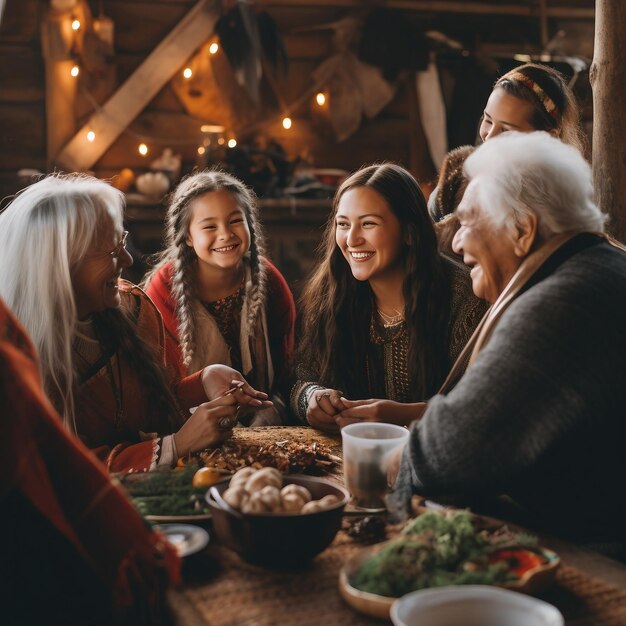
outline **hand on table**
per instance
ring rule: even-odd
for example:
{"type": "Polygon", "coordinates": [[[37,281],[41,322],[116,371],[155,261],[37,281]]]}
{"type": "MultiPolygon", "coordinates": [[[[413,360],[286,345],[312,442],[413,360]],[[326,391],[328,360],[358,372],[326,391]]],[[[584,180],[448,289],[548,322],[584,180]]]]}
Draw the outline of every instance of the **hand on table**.
{"type": "Polygon", "coordinates": [[[241,373],[226,365],[216,364],[205,367],[202,374],[202,381],[208,400],[215,400],[227,394],[233,396],[241,414],[254,410],[273,406],[266,393],[256,390],[246,382],[241,373]]]}
{"type": "Polygon", "coordinates": [[[365,421],[383,422],[406,426],[421,417],[426,409],[426,403],[404,403],[383,399],[369,399],[352,401],[342,397],[340,400],[345,407],[335,418],[336,423],[340,429],[349,424],[365,421]]]}
{"type": "Polygon", "coordinates": [[[210,447],[216,447],[232,436],[232,430],[237,421],[237,402],[233,394],[229,394],[209,402],[204,403],[195,408],[185,423],[174,435],[174,442],[179,457],[210,447]]]}
{"type": "Polygon", "coordinates": [[[306,416],[308,423],[314,428],[321,430],[332,432],[337,432],[339,428],[335,418],[345,407],[341,399],[342,395],[342,391],[331,389],[321,388],[315,390],[310,396],[306,416]]]}

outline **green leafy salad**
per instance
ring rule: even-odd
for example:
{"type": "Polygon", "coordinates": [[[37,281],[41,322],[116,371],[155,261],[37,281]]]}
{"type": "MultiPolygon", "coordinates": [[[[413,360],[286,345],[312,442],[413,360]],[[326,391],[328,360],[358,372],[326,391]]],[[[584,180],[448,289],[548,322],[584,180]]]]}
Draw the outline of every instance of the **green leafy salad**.
{"type": "Polygon", "coordinates": [[[141,515],[170,516],[196,515],[208,513],[208,507],[204,498],[207,487],[195,488],[191,484],[198,467],[188,467],[182,470],[175,470],[165,469],[139,474],[127,474],[119,480],[130,496],[141,515]]]}
{"type": "Polygon", "coordinates": [[[380,550],[366,559],[351,577],[351,585],[363,591],[385,596],[398,597],[418,589],[448,585],[471,584],[500,584],[519,579],[519,563],[533,562],[533,567],[545,561],[538,547],[536,538],[522,533],[513,533],[505,527],[494,533],[476,529],[474,516],[465,510],[444,513],[428,512],[409,522],[404,528],[400,537],[391,541],[380,550]],[[516,566],[510,564],[514,557],[516,566]]]}

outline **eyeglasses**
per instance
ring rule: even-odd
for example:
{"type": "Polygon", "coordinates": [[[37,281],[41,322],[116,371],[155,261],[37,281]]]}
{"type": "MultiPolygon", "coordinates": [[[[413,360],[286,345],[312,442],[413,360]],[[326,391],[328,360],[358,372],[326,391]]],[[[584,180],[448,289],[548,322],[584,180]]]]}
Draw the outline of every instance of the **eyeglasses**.
{"type": "Polygon", "coordinates": [[[121,254],[122,250],[125,249],[128,235],[128,231],[124,231],[121,239],[117,246],[113,250],[108,253],[112,258],[118,259],[121,254]]]}

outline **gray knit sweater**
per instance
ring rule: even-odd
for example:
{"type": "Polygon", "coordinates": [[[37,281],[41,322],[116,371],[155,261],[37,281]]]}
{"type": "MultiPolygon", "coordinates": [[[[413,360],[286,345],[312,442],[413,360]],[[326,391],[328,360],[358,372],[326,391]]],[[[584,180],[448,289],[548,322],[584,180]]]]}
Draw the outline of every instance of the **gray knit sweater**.
{"type": "Polygon", "coordinates": [[[570,255],[546,277],[518,297],[504,313],[490,341],[456,387],[447,396],[437,395],[430,401],[424,417],[413,426],[409,448],[405,457],[398,484],[399,488],[411,481],[414,490],[430,496],[445,495],[509,494],[528,512],[540,527],[581,542],[626,545],[626,255],[592,235],[584,234],[565,245],[570,255]]]}

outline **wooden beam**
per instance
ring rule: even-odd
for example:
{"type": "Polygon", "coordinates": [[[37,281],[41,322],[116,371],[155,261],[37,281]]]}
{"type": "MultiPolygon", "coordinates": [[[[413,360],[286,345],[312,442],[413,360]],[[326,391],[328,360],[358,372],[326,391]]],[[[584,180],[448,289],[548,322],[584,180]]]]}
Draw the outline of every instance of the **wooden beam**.
{"type": "Polygon", "coordinates": [[[52,169],[55,157],[68,140],[73,136],[76,130],[75,107],[77,88],[77,79],[71,76],[71,69],[75,64],[71,51],[74,39],[71,28],[71,14],[67,12],[57,12],[52,8],[47,11],[41,25],[41,34],[42,50],[45,64],[46,106],[46,148],[48,169],[52,169]]]}
{"type": "Polygon", "coordinates": [[[626,3],[613,0],[596,0],[596,14],[594,56],[590,72],[590,80],[593,90],[593,106],[594,112],[593,125],[592,170],[597,203],[603,211],[609,215],[608,230],[614,237],[622,242],[626,242],[626,211],[624,201],[626,197],[626,143],[620,139],[626,135],[626,118],[623,113],[623,104],[626,97],[626,76],[624,70],[624,59],[626,59],[626,3]]]}
{"type": "MultiPolygon", "coordinates": [[[[539,11],[536,5],[506,4],[491,4],[479,2],[450,1],[442,0],[384,0],[375,4],[377,8],[381,7],[425,12],[494,15],[510,15],[535,17],[539,15],[539,11]]],[[[363,9],[364,3],[360,0],[264,0],[264,7],[329,7],[363,9]]],[[[594,19],[594,8],[587,8],[559,6],[547,8],[547,16],[554,18],[583,19],[594,19]]]]}
{"type": "Polygon", "coordinates": [[[67,170],[83,170],[92,167],[126,128],[179,69],[182,65],[207,38],[213,32],[214,26],[220,15],[220,6],[218,0],[200,0],[104,105],[96,111],[65,147],[56,159],[59,166],[67,170]],[[87,141],[87,134],[90,130],[96,135],[93,142],[87,141]]]}

